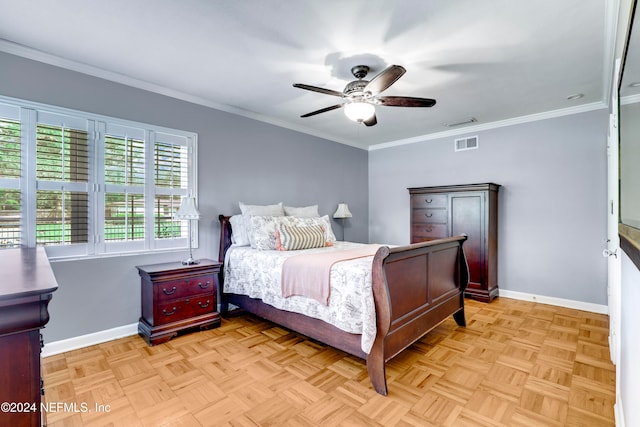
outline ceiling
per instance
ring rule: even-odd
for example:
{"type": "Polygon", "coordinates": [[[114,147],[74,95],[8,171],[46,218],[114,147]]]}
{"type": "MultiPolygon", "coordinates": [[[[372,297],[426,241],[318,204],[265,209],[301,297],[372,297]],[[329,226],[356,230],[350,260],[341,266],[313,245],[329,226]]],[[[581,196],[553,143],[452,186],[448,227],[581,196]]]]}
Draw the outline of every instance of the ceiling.
{"type": "Polygon", "coordinates": [[[489,0],[346,0],[183,0],[179,2],[171,0],[34,0],[3,2],[0,17],[0,50],[132,85],[358,147],[366,148],[416,140],[429,135],[461,132],[461,128],[444,125],[477,118],[471,129],[525,117],[606,106],[608,100],[614,32],[611,0],[489,0]],[[337,97],[291,87],[296,82],[341,91],[352,78],[350,67],[362,64],[370,66],[369,79],[390,64],[402,65],[408,72],[382,94],[434,98],[438,101],[433,108],[376,107],[378,125],[369,127],[348,120],[341,108],[304,119],[300,115],[335,104],[337,97]],[[584,94],[580,99],[566,99],[573,94],[584,94]]]}

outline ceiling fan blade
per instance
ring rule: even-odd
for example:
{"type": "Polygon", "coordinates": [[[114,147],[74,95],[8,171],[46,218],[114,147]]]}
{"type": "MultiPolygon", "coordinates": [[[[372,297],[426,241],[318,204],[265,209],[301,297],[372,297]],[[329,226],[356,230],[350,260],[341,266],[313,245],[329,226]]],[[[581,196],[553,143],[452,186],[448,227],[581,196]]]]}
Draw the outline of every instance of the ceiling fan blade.
{"type": "Polygon", "coordinates": [[[330,95],[341,97],[343,96],[343,93],[341,92],[309,85],[296,83],[297,84],[293,84],[294,87],[312,91],[330,95]]]}
{"type": "Polygon", "coordinates": [[[383,96],[376,98],[381,104],[387,106],[410,107],[431,107],[436,104],[436,99],[420,98],[413,97],[393,96],[383,96]]]}
{"type": "Polygon", "coordinates": [[[407,71],[404,67],[397,65],[391,65],[374,77],[364,88],[364,92],[368,91],[375,95],[387,89],[401,77],[407,71]]]}
{"type": "Polygon", "coordinates": [[[344,105],[342,104],[338,104],[331,106],[318,110],[299,116],[302,118],[310,117],[311,116],[330,111],[335,109],[340,108],[344,105]]]}
{"type": "Polygon", "coordinates": [[[369,126],[373,126],[377,124],[377,119],[375,113],[372,117],[367,120],[363,121],[364,124],[369,127],[369,126]]]}

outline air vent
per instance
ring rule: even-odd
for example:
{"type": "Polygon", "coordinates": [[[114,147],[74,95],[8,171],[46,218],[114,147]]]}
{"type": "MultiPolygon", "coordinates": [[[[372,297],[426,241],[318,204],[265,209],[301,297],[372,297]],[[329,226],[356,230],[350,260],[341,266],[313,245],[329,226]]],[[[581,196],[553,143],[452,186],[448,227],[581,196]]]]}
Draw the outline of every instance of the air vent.
{"type": "Polygon", "coordinates": [[[478,136],[471,136],[473,137],[468,137],[455,140],[455,151],[462,151],[466,150],[477,149],[478,147],[478,136]]]}

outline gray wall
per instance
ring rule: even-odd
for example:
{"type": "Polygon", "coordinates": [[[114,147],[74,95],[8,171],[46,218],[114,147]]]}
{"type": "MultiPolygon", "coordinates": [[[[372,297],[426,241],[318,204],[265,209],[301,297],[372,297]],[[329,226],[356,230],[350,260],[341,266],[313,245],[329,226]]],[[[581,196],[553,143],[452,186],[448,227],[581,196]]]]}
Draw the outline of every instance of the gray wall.
{"type": "MultiPolygon", "coordinates": [[[[346,222],[349,240],[366,242],[368,235],[368,197],[367,152],[362,150],[281,128],[253,120],[11,55],[0,53],[0,95],[162,126],[196,132],[198,136],[198,166],[200,225],[200,248],[194,251],[194,257],[217,259],[219,231],[217,216],[221,213],[228,214],[239,213],[238,201],[253,204],[281,202],[294,206],[319,203],[320,214],[333,214],[339,202],[347,202],[354,217],[346,222]]],[[[51,319],[44,332],[46,342],[50,342],[104,330],[137,322],[140,315],[139,281],[135,265],[186,259],[186,250],[178,253],[129,256],[73,261],[55,262],[53,268],[60,285],[50,305],[51,319]]],[[[340,224],[334,223],[337,235],[341,236],[340,224]]]]}
{"type": "Polygon", "coordinates": [[[607,304],[607,264],[602,255],[606,235],[607,177],[606,135],[609,115],[605,109],[478,132],[479,142],[478,150],[454,152],[454,137],[371,151],[369,158],[369,197],[370,242],[409,243],[409,187],[491,182],[502,185],[499,195],[499,270],[498,282],[501,289],[600,304],[607,304]]]}

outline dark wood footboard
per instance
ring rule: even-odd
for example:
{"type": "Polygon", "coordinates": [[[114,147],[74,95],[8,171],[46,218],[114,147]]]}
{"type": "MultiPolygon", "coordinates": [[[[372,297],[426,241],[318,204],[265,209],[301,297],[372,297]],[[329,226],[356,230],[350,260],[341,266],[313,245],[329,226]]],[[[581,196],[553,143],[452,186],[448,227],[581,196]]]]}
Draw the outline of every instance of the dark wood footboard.
{"type": "MultiPolygon", "coordinates": [[[[388,394],[385,371],[385,363],[431,330],[449,316],[453,316],[458,325],[465,326],[463,294],[469,279],[467,263],[462,247],[467,236],[459,236],[450,238],[392,248],[384,246],[377,251],[373,261],[372,282],[377,321],[377,333],[371,352],[367,355],[361,349],[361,335],[345,332],[323,321],[299,314],[281,310],[257,300],[243,295],[229,294],[224,291],[224,276],[220,279],[221,309],[223,316],[229,302],[249,312],[353,355],[366,359],[368,372],[374,389],[383,396],[388,394]]],[[[219,260],[223,261],[230,245],[232,231],[228,216],[219,215],[221,228],[219,260]]]]}
{"type": "Polygon", "coordinates": [[[373,265],[373,289],[377,321],[377,334],[371,351],[367,357],[367,367],[374,389],[382,395],[387,395],[385,363],[419,339],[449,316],[453,315],[458,325],[466,326],[464,314],[464,298],[463,294],[469,279],[468,267],[462,246],[467,237],[465,235],[394,248],[381,247],[375,255],[373,265]]]}

